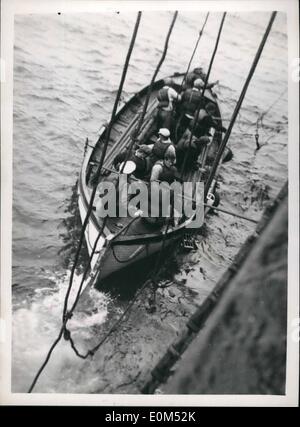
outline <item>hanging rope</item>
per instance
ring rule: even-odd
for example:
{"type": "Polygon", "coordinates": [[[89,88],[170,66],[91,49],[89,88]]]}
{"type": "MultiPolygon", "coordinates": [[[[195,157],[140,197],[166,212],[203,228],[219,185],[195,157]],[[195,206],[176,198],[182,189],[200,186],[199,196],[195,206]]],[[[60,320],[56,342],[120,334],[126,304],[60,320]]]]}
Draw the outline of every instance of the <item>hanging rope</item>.
{"type": "MultiPolygon", "coordinates": [[[[146,281],[143,286],[126,308],[125,310],[117,321],[108,332],[105,336],[93,349],[88,351],[85,355],[81,355],[75,347],[72,339],[70,339],[72,347],[76,353],[79,357],[84,358],[94,354],[114,331],[115,331],[117,327],[133,305],[137,298],[149,283],[149,280],[153,283],[158,273],[159,268],[160,256],[165,246],[166,239],[167,233],[170,223],[170,218],[166,228],[164,235],[162,245],[157,261],[155,268],[155,271],[152,276],[152,280],[150,279],[146,281]]],[[[246,217],[236,214],[234,215],[253,222],[257,222],[256,221],[246,217]]],[[[210,207],[213,209],[215,209],[225,213],[232,213],[220,208],[210,207]]],[[[206,84],[207,84],[209,72],[208,74],[206,80],[206,84]]],[[[222,25],[224,21],[225,16],[223,16],[222,25]]],[[[209,71],[210,72],[212,61],[211,62],[209,71]]],[[[205,89],[205,87],[202,94],[202,97],[205,89]]],[[[214,55],[216,51],[215,48],[214,55]]],[[[210,205],[205,205],[208,206],[210,205]]]]}
{"type": "Polygon", "coordinates": [[[167,53],[169,41],[176,19],[177,19],[178,11],[176,11],[173,16],[173,18],[168,31],[166,39],[162,56],[157,66],[150,83],[148,89],[146,98],[140,118],[131,138],[131,142],[127,151],[125,161],[124,159],[123,169],[129,157],[130,156],[138,135],[142,126],[147,109],[152,91],[153,85],[161,66],[163,63],[167,53]]]}
{"type": "Polygon", "coordinates": [[[205,199],[208,193],[211,184],[225,148],[231,133],[232,129],[241,106],[248,88],[250,82],[254,73],[262,52],[267,39],[272,27],[277,12],[273,12],[272,14],[266,30],[259,47],[253,62],[247,78],[243,88],[239,99],[234,110],[231,121],[226,132],[222,142],[221,143],[208,178],[205,187],[204,195],[205,199]]]}
{"type": "Polygon", "coordinates": [[[113,325],[105,335],[96,346],[89,350],[85,354],[81,354],[76,347],[70,331],[66,329],[67,335],[66,339],[70,341],[71,346],[77,356],[83,359],[87,358],[94,355],[99,349],[116,330],[121,323],[125,316],[131,309],[138,298],[146,288],[149,285],[155,283],[160,269],[160,265],[162,262],[161,255],[165,247],[166,238],[170,223],[172,218],[169,218],[166,227],[163,238],[162,245],[156,260],[155,266],[153,270],[142,286],[138,291],[134,297],[127,306],[123,312],[113,325]]]}
{"type": "Polygon", "coordinates": [[[207,14],[201,30],[200,30],[198,38],[196,43],[191,57],[186,71],[184,76],[182,80],[179,92],[181,92],[183,85],[186,79],[188,73],[196,51],[201,38],[205,27],[209,16],[209,11],[207,14]]]}
{"type": "Polygon", "coordinates": [[[140,390],[142,394],[153,394],[158,387],[166,382],[172,373],[174,365],[180,358],[195,338],[199,337],[199,333],[204,326],[226,290],[237,275],[257,241],[268,225],[278,209],[281,203],[287,195],[287,182],[275,199],[265,210],[253,234],[249,236],[243,244],[233,261],[221,277],[210,293],[196,310],[189,318],[184,327],[151,371],[147,376],[140,390]]]}
{"type": "Polygon", "coordinates": [[[193,136],[197,121],[198,121],[199,115],[202,105],[202,101],[208,82],[210,75],[211,70],[217,50],[219,43],[220,38],[224,22],[226,16],[226,12],[223,14],[218,33],[214,49],[206,76],[203,88],[202,88],[200,101],[196,112],[192,129],[189,141],[189,145],[184,157],[184,159],[181,170],[181,175],[184,175],[183,174],[188,156],[190,149],[193,136]]]}
{"type": "Polygon", "coordinates": [[[259,130],[260,126],[262,129],[264,126],[263,119],[279,101],[286,92],[286,88],[276,99],[270,106],[269,108],[260,114],[256,122],[256,131],[254,137],[255,137],[256,147],[256,151],[258,151],[262,146],[266,145],[267,141],[272,137],[272,135],[265,141],[262,143],[259,142],[259,130]]]}
{"type": "MultiPolygon", "coordinates": [[[[97,187],[95,186],[92,193],[88,209],[82,228],[78,246],[76,253],[73,267],[71,272],[70,279],[64,302],[62,325],[61,329],[57,338],[54,342],[49,351],[44,362],[35,377],[30,387],[28,392],[31,393],[39,377],[49,360],[54,349],[60,340],[66,328],[68,320],[72,314],[70,311],[66,317],[68,301],[73,282],[73,280],[80,253],[84,238],[84,234],[92,209],[97,187]]],[[[107,149],[115,115],[117,110],[129,64],[130,57],[135,43],[137,33],[139,26],[142,13],[139,11],[137,17],[130,44],[126,58],[117,95],[115,101],[109,125],[107,130],[101,157],[95,178],[96,182],[99,180],[107,149]]],[[[103,230],[105,225],[105,219],[98,236],[97,241],[103,230]]]]}
{"type": "MultiPolygon", "coordinates": [[[[100,177],[109,141],[114,119],[118,106],[127,72],[130,59],[134,46],[138,29],[139,27],[141,16],[141,12],[138,13],[134,29],[129,48],[126,58],[121,78],[111,117],[106,134],[104,145],[99,164],[98,168],[95,175],[95,182],[98,182],[100,177]]],[[[95,185],[92,192],[90,201],[87,213],[83,224],[78,247],[75,257],[74,264],[71,273],[69,286],[66,295],[63,312],[63,319],[65,315],[67,310],[68,299],[71,289],[76,266],[78,261],[81,248],[83,243],[84,237],[84,233],[88,223],[89,219],[91,213],[93,208],[93,204],[97,188],[97,186],[95,185]]],[[[104,229],[105,221],[102,226],[102,230],[104,229]]]]}

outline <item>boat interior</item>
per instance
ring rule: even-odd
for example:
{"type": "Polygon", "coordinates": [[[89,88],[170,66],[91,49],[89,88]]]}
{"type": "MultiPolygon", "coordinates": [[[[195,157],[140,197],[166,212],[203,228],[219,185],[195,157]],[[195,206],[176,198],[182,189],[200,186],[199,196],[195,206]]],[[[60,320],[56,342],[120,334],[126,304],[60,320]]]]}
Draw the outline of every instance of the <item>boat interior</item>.
{"type": "MultiPolygon", "coordinates": [[[[103,172],[100,178],[104,180],[111,174],[119,174],[113,165],[113,160],[117,153],[129,147],[131,141],[131,137],[138,123],[139,116],[143,107],[147,92],[145,88],[133,97],[118,113],[116,117],[111,131],[109,144],[102,170],[103,172]]],[[[164,221],[160,224],[156,222],[155,224],[148,222],[142,217],[132,222],[132,217],[107,217],[106,222],[106,226],[112,235],[118,233],[123,234],[120,238],[124,239],[124,236],[139,236],[143,235],[144,237],[164,234],[167,228],[167,233],[172,233],[175,229],[184,228],[189,218],[183,217],[176,223],[168,221],[164,221]],[[119,233],[123,228],[123,233],[119,233]]],[[[152,144],[156,142],[158,135],[158,130],[156,125],[155,114],[157,110],[157,94],[159,90],[163,85],[163,80],[156,82],[151,93],[146,114],[136,142],[135,149],[142,144],[152,144]]],[[[95,182],[93,178],[99,164],[104,140],[105,140],[105,131],[92,151],[87,167],[85,184],[87,193],[91,193],[94,185],[98,185],[100,182],[95,182]]],[[[187,164],[185,169],[178,172],[176,178],[182,182],[192,182],[194,186],[198,182],[205,181],[205,175],[202,168],[192,168],[187,164]]],[[[216,131],[212,134],[211,142],[208,148],[199,155],[198,162],[199,166],[208,165],[212,158],[212,153],[215,153],[221,141],[222,136],[220,132],[216,131]]],[[[206,102],[213,102],[216,107],[216,115],[221,121],[221,116],[216,97],[210,90],[206,90],[204,98],[206,102]]],[[[175,87],[179,93],[181,88],[182,74],[174,77],[175,87]]],[[[188,138],[185,130],[181,131],[179,139],[175,143],[175,148],[181,138],[188,138]]],[[[143,181],[149,184],[149,176],[144,176],[143,181]]]]}

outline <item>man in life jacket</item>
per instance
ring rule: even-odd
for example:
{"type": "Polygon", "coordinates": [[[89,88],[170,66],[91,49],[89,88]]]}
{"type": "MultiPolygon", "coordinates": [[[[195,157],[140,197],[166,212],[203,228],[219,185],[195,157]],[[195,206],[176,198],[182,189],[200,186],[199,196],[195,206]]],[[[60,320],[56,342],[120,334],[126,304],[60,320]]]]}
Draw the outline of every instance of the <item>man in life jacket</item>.
{"type": "Polygon", "coordinates": [[[162,160],[158,160],[153,166],[150,179],[149,204],[148,208],[149,210],[149,214],[145,220],[149,223],[159,226],[164,224],[166,221],[166,217],[173,216],[174,214],[174,192],[167,184],[173,184],[177,170],[173,163],[173,157],[167,156],[162,160]]]}
{"type": "Polygon", "coordinates": [[[172,134],[174,126],[174,112],[175,102],[180,100],[180,96],[177,92],[173,87],[174,83],[171,78],[167,78],[164,80],[164,84],[163,88],[158,91],[157,98],[158,102],[157,113],[157,129],[161,128],[165,128],[169,129],[172,134]]]}
{"type": "Polygon", "coordinates": [[[199,109],[199,105],[204,104],[204,100],[202,99],[201,92],[204,85],[203,81],[200,79],[196,79],[193,84],[193,88],[189,88],[184,91],[181,98],[181,112],[176,133],[179,141],[190,122],[194,117],[195,112],[199,109]]]}
{"type": "Polygon", "coordinates": [[[215,118],[216,111],[216,107],[214,103],[208,102],[205,107],[200,109],[198,117],[194,117],[189,124],[189,129],[195,137],[199,138],[203,136],[208,135],[211,127],[221,132],[226,132],[227,129],[221,125],[217,117],[215,118]]]}
{"type": "Polygon", "coordinates": [[[179,170],[185,160],[185,168],[195,168],[197,165],[197,161],[200,154],[205,147],[210,143],[210,139],[208,136],[204,136],[197,138],[193,135],[191,139],[191,132],[187,131],[179,142],[176,147],[177,166],[179,170]]]}
{"type": "MultiPolygon", "coordinates": [[[[196,79],[201,79],[204,83],[205,81],[207,76],[206,75],[204,72],[202,67],[197,67],[192,71],[187,74],[185,79],[184,86],[186,88],[192,88],[194,83],[196,79]]],[[[214,82],[212,82],[207,84],[206,88],[209,89],[210,89],[220,82],[218,80],[214,82]]]]}
{"type": "Polygon", "coordinates": [[[173,158],[167,155],[164,159],[165,160],[158,160],[154,165],[151,172],[150,182],[153,181],[168,182],[166,183],[170,184],[174,182],[177,169],[174,165],[173,162],[173,158]]]}
{"type": "Polygon", "coordinates": [[[177,163],[176,162],[176,152],[175,147],[170,139],[170,131],[166,128],[161,128],[158,133],[158,140],[153,144],[147,146],[151,149],[150,161],[153,166],[158,160],[163,160],[167,157],[172,160],[173,164],[177,163]]]}
{"type": "MultiPolygon", "coordinates": [[[[152,147],[148,145],[140,145],[137,150],[129,156],[127,160],[133,161],[136,166],[135,170],[133,173],[134,176],[139,179],[143,179],[148,173],[151,167],[149,160],[149,157],[152,151],[152,147]]],[[[119,170],[120,163],[124,162],[127,156],[128,151],[129,150],[125,149],[115,156],[114,161],[113,159],[113,164],[116,170],[119,170]]]]}

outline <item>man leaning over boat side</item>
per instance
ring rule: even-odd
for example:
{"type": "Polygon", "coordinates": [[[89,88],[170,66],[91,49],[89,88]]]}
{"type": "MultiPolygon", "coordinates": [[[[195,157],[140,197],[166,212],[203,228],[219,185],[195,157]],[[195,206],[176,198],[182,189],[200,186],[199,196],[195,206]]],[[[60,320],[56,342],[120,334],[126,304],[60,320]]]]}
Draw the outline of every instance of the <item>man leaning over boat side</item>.
{"type": "Polygon", "coordinates": [[[194,136],[191,139],[191,132],[187,130],[179,142],[176,146],[177,163],[176,164],[178,169],[180,169],[185,159],[186,169],[198,170],[198,163],[197,163],[199,155],[201,154],[203,150],[210,142],[210,138],[207,136],[202,136],[198,138],[194,136]]]}
{"type": "MultiPolygon", "coordinates": [[[[202,67],[197,67],[187,74],[184,83],[184,87],[185,89],[190,88],[192,88],[195,80],[197,79],[201,79],[204,83],[206,79],[206,75],[202,67]]],[[[208,83],[206,87],[207,89],[211,89],[212,88],[217,84],[219,83],[219,79],[214,82],[208,83]]]]}
{"type": "Polygon", "coordinates": [[[188,129],[192,132],[193,130],[193,135],[199,138],[203,136],[208,135],[211,128],[213,128],[221,132],[226,132],[227,129],[218,122],[218,119],[214,117],[216,110],[216,106],[212,102],[208,102],[205,107],[200,109],[198,117],[193,117],[189,124],[188,129]]]}

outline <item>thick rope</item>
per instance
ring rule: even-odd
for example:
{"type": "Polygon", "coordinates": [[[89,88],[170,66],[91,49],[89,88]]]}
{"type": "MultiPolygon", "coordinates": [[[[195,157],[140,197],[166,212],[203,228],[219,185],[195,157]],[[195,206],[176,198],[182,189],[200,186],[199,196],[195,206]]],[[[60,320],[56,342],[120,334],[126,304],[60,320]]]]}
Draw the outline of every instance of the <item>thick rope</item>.
{"type": "Polygon", "coordinates": [[[182,355],[194,339],[198,336],[199,332],[203,327],[209,316],[218,303],[222,295],[230,284],[247,258],[260,235],[261,235],[274,215],[281,201],[286,197],[287,191],[287,182],[281,190],[273,202],[266,207],[262,216],[253,234],[248,237],[231,264],[204,301],[190,317],[181,333],[176,338],[162,357],[151,371],[140,390],[142,394],[153,394],[157,388],[168,379],[172,372],[172,368],[182,355]]]}
{"type": "Polygon", "coordinates": [[[181,174],[183,174],[190,149],[193,136],[197,121],[198,121],[199,115],[202,105],[202,101],[208,82],[210,75],[211,70],[217,50],[219,43],[220,38],[223,27],[224,21],[226,16],[226,12],[224,12],[222,18],[219,29],[214,49],[206,76],[203,88],[202,88],[200,101],[195,115],[193,126],[190,137],[189,142],[189,146],[187,150],[186,151],[184,159],[181,170],[181,174]]]}
{"type": "MultiPolygon", "coordinates": [[[[75,257],[74,264],[71,273],[69,284],[65,298],[63,312],[63,323],[59,334],[57,338],[54,342],[49,351],[44,362],[35,377],[30,387],[28,392],[31,393],[39,377],[47,364],[54,349],[60,340],[63,334],[66,329],[66,325],[70,315],[67,316],[67,308],[69,295],[72,287],[75,270],[79,257],[84,238],[84,233],[91,213],[96,192],[96,186],[95,186],[92,193],[87,213],[82,228],[79,242],[75,257]]],[[[117,110],[128,68],[129,62],[134,45],[141,17],[141,12],[138,13],[129,48],[126,58],[117,95],[115,101],[109,125],[107,131],[103,149],[98,169],[97,170],[95,179],[98,181],[100,177],[102,167],[107,149],[115,115],[117,110]]],[[[102,232],[105,224],[105,221],[104,221],[100,232],[102,232]]],[[[98,239],[99,239],[100,234],[99,232],[98,239]]]]}
{"type": "Polygon", "coordinates": [[[231,133],[232,129],[241,106],[248,88],[250,82],[254,73],[259,60],[271,29],[276,16],[277,12],[272,12],[272,14],[265,32],[253,62],[240,96],[233,113],[232,118],[224,137],[222,141],[216,156],[211,170],[208,178],[206,182],[205,187],[204,195],[206,199],[206,197],[215,174],[217,168],[222,156],[231,133]]]}
{"type": "Polygon", "coordinates": [[[186,71],[182,81],[181,84],[179,93],[180,92],[181,92],[183,85],[186,80],[187,75],[190,69],[190,67],[197,49],[199,43],[203,33],[205,27],[209,16],[209,11],[207,14],[201,30],[200,30],[198,38],[196,43],[192,54],[186,71]]]}
{"type": "Polygon", "coordinates": [[[127,151],[127,152],[123,167],[124,168],[126,162],[130,156],[138,135],[142,126],[149,102],[152,91],[153,85],[161,66],[163,63],[167,53],[169,41],[176,19],[177,19],[178,11],[176,11],[173,16],[173,18],[169,28],[165,42],[163,53],[161,58],[156,68],[147,91],[146,99],[137,125],[133,133],[131,142],[127,151]]]}
{"type": "MultiPolygon", "coordinates": [[[[95,175],[95,182],[99,182],[98,181],[100,177],[105,157],[109,142],[111,132],[115,115],[117,111],[119,102],[121,95],[129,64],[130,59],[134,46],[138,29],[139,27],[141,16],[141,12],[138,13],[133,33],[123,69],[118,91],[113,108],[111,118],[106,134],[104,145],[99,164],[97,171],[95,175]]],[[[71,289],[76,266],[79,258],[81,248],[83,243],[85,230],[87,226],[89,219],[91,213],[93,208],[93,204],[97,188],[97,186],[95,185],[92,192],[90,201],[88,209],[82,228],[79,242],[77,250],[73,267],[71,273],[69,286],[66,294],[63,312],[63,317],[65,316],[67,309],[68,300],[71,289]]],[[[102,230],[104,227],[105,223],[103,223],[102,230]]]]}
{"type": "MultiPolygon", "coordinates": [[[[144,285],[138,293],[134,299],[127,307],[116,323],[113,326],[106,335],[100,342],[97,346],[87,352],[86,356],[79,356],[82,357],[88,357],[88,355],[94,354],[106,340],[116,328],[118,326],[125,315],[133,305],[137,297],[142,291],[148,283],[147,280],[144,285]]],[[[263,43],[260,47],[257,55],[256,56],[257,61],[254,61],[254,66],[253,73],[257,63],[270,30],[276,15],[276,12],[273,12],[268,28],[263,39],[263,43]]],[[[226,13],[224,13],[223,16],[218,36],[218,38],[212,58],[210,64],[209,71],[207,75],[202,93],[202,97],[203,96],[208,80],[209,75],[213,61],[217,48],[222,28],[226,13]]],[[[161,248],[160,255],[164,247],[167,233],[170,222],[169,219],[164,235],[163,243],[161,248]]],[[[242,92],[245,96],[246,88],[247,90],[247,86],[246,83],[242,92]]],[[[233,125],[233,121],[230,122],[229,130],[233,125]]],[[[248,218],[244,217],[244,219],[250,220],[253,222],[257,222],[248,218]]],[[[158,270],[157,266],[160,264],[156,263],[156,269],[158,270]]],[[[225,210],[215,209],[225,212],[225,210]]],[[[240,217],[237,213],[235,216],[240,217]]],[[[237,109],[236,116],[237,116],[238,111],[237,109]]],[[[199,115],[200,107],[199,109],[198,113],[199,115]]],[[[161,257],[159,255],[158,259],[161,257]]],[[[156,275],[157,271],[156,270],[155,275],[156,275]]],[[[249,76],[246,82],[247,83],[249,76]]],[[[226,137],[228,130],[225,136],[226,137]]],[[[220,153],[220,149],[218,153],[220,153]]]]}
{"type": "MultiPolygon", "coordinates": [[[[134,142],[140,128],[142,126],[143,118],[146,113],[147,108],[152,90],[153,84],[161,66],[166,56],[169,41],[177,16],[178,12],[175,12],[173,19],[168,32],[163,53],[162,58],[161,58],[153,76],[152,80],[149,86],[147,95],[146,100],[144,106],[142,115],[139,120],[139,123],[135,132],[135,136],[132,141],[130,148],[128,149],[126,158],[123,164],[122,169],[118,174],[122,173],[129,156],[133,147],[134,142]]],[[[81,355],[76,348],[73,340],[72,340],[70,331],[69,330],[66,337],[70,340],[71,346],[77,355],[82,358],[85,358],[94,353],[97,350],[89,350],[85,356],[81,355]]],[[[68,315],[74,310],[77,304],[84,281],[86,274],[86,270],[83,277],[74,303],[68,315]]],[[[97,242],[100,236],[100,232],[94,245],[91,257],[89,258],[91,259],[97,245],[97,242]]],[[[101,158],[97,173],[99,170],[101,173],[101,158]]],[[[105,228],[103,224],[102,229],[105,228]]],[[[108,130],[107,134],[109,132],[109,128],[108,130]]],[[[101,346],[99,345],[97,349],[101,346]]]]}

